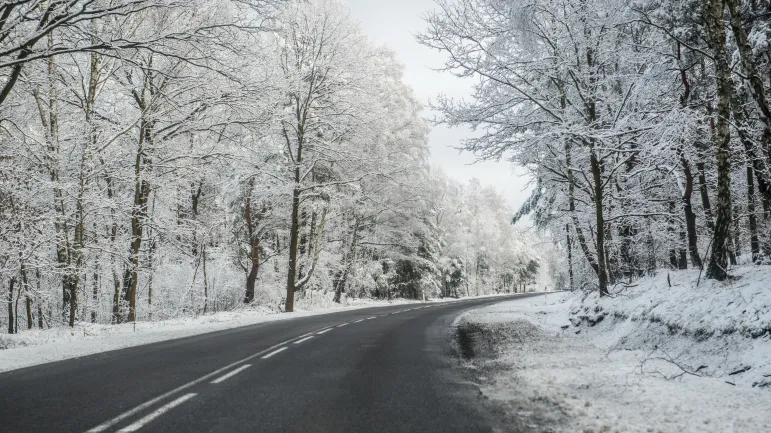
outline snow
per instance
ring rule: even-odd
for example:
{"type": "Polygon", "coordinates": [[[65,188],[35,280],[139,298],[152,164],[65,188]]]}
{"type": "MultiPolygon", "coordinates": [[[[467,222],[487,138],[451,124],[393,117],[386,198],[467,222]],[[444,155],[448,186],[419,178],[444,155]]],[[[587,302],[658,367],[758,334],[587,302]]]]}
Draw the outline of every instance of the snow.
{"type": "Polygon", "coordinates": [[[344,300],[344,305],[328,303],[317,303],[305,310],[301,310],[290,313],[279,313],[275,309],[261,308],[245,308],[240,310],[203,315],[196,318],[184,318],[151,322],[137,322],[135,327],[130,323],[111,325],[79,323],[73,328],[59,327],[42,330],[35,329],[12,335],[0,334],[0,372],[108,351],[228,329],[256,324],[362,308],[414,303],[419,301],[399,299],[391,301],[379,301],[368,299],[344,300]]]}
{"type": "Polygon", "coordinates": [[[506,409],[508,423],[541,431],[580,432],[640,432],[747,433],[771,431],[771,325],[771,267],[749,266],[733,269],[734,280],[723,283],[699,279],[698,271],[662,272],[628,286],[616,286],[613,298],[599,299],[596,294],[558,293],[535,298],[514,300],[471,311],[455,321],[460,326],[482,328],[496,343],[491,353],[482,353],[469,361],[484,395],[494,404],[506,409]]]}

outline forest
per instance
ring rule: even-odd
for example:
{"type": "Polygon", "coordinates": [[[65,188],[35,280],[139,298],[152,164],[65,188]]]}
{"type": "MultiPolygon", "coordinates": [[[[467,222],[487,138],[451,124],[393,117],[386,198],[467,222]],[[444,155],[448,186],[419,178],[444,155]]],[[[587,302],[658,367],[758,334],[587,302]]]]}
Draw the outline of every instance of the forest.
{"type": "Polygon", "coordinates": [[[485,159],[510,161],[526,169],[533,179],[534,192],[514,217],[515,221],[527,215],[567,253],[567,286],[613,296],[636,279],[662,269],[699,269],[699,279],[731,280],[731,267],[768,264],[771,247],[771,118],[768,93],[771,86],[771,6],[767,0],[529,0],[513,2],[498,0],[437,0],[438,9],[427,16],[428,29],[419,36],[421,43],[448,54],[444,71],[476,81],[472,97],[463,100],[441,97],[433,103],[445,125],[474,127],[478,135],[464,141],[464,148],[485,159]]]}
{"type": "MultiPolygon", "coordinates": [[[[422,105],[402,79],[403,69],[392,50],[372,44],[340,2],[333,0],[17,0],[0,2],[0,291],[4,305],[0,320],[10,333],[85,323],[113,324],[196,316],[248,306],[290,312],[322,299],[455,297],[524,290],[541,271],[558,269],[528,247],[532,235],[511,225],[512,211],[497,191],[476,181],[458,183],[430,164],[422,105]]],[[[704,76],[704,87],[680,112],[696,120],[710,85],[704,76]]],[[[575,197],[577,229],[586,225],[586,197],[575,197]]],[[[636,229],[633,223],[607,216],[607,230],[636,229]]],[[[551,189],[555,178],[539,170],[540,191],[551,189]]],[[[617,134],[628,149],[643,138],[617,134]]],[[[748,125],[758,125],[754,108],[746,104],[748,125]]],[[[688,53],[705,68],[712,63],[699,52],[688,53]]],[[[572,156],[577,162],[589,148],[576,145],[572,156]]],[[[670,183],[655,186],[658,195],[672,192],[670,183]]],[[[697,162],[706,170],[713,168],[706,155],[697,162]]],[[[600,174],[609,181],[628,173],[600,174]]],[[[587,185],[579,181],[573,188],[582,193],[587,185]]],[[[756,131],[747,129],[748,141],[756,131]]]]}

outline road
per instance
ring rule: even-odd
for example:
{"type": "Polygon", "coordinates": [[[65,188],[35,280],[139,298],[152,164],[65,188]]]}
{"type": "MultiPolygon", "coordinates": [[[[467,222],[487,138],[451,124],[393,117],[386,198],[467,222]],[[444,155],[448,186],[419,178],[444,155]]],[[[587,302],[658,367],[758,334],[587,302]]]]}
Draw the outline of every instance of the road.
{"type": "Polygon", "coordinates": [[[495,430],[495,417],[485,411],[472,384],[465,383],[452,368],[453,359],[450,352],[451,322],[464,310],[510,299],[497,297],[442,303],[413,304],[361,309],[267,323],[157,343],[0,373],[0,431],[8,433],[89,432],[303,432],[483,432],[495,430]]]}

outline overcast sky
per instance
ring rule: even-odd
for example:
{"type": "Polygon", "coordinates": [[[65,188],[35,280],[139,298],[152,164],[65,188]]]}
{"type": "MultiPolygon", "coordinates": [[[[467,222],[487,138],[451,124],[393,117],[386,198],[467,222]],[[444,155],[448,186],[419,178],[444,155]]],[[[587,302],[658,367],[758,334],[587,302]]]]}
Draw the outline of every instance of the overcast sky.
{"type": "MultiPolygon", "coordinates": [[[[405,67],[405,80],[414,90],[419,99],[425,104],[441,92],[454,97],[463,97],[469,94],[472,82],[431,70],[442,65],[444,56],[417,43],[414,36],[426,27],[423,18],[428,11],[434,8],[434,0],[346,0],[354,18],[358,20],[366,33],[375,44],[388,46],[394,50],[405,67]]],[[[470,131],[456,128],[434,127],[428,138],[434,164],[440,167],[451,177],[463,181],[476,177],[485,185],[492,185],[502,192],[515,211],[527,197],[530,191],[524,191],[527,180],[524,176],[517,175],[508,162],[487,162],[473,164],[474,156],[465,152],[460,154],[452,146],[457,146],[463,137],[470,135],[470,131]]],[[[426,112],[426,116],[431,116],[431,112],[426,112]]]]}

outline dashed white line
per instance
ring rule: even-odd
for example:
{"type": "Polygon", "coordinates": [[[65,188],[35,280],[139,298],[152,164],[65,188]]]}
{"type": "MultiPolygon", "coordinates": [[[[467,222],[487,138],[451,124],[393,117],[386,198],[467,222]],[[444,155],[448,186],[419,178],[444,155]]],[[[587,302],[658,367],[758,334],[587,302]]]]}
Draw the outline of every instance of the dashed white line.
{"type": "Polygon", "coordinates": [[[143,403],[101,424],[86,431],[86,433],[100,433],[152,406],[173,395],[212,378],[234,367],[264,354],[276,348],[292,342],[303,337],[313,333],[314,332],[291,338],[271,346],[216,370],[203,376],[182,385],[143,403]]]}
{"type": "Polygon", "coordinates": [[[210,382],[212,384],[217,384],[222,382],[248,368],[252,365],[250,364],[246,364],[242,366],[216,379],[210,382]]]}
{"type": "Polygon", "coordinates": [[[299,344],[312,338],[314,337],[311,335],[294,342],[293,344],[299,344]]]}
{"type": "Polygon", "coordinates": [[[358,323],[363,321],[367,319],[360,319],[353,322],[354,323],[358,323]]]}
{"type": "Polygon", "coordinates": [[[262,356],[261,359],[267,359],[287,349],[287,347],[285,346],[271,352],[267,354],[262,356]]]}
{"type": "Polygon", "coordinates": [[[349,324],[350,323],[347,322],[337,325],[337,329],[338,328],[345,326],[349,324]]]}
{"type": "Polygon", "coordinates": [[[317,335],[321,335],[332,330],[331,326],[330,328],[325,329],[316,333],[317,335]]]}
{"type": "Polygon", "coordinates": [[[368,317],[367,320],[374,319],[378,316],[370,316],[372,317],[368,317]]]}
{"type": "Polygon", "coordinates": [[[196,396],[198,394],[190,393],[182,396],[163,406],[146,416],[119,430],[118,433],[134,432],[140,429],[147,424],[175,407],[196,396]]]}

